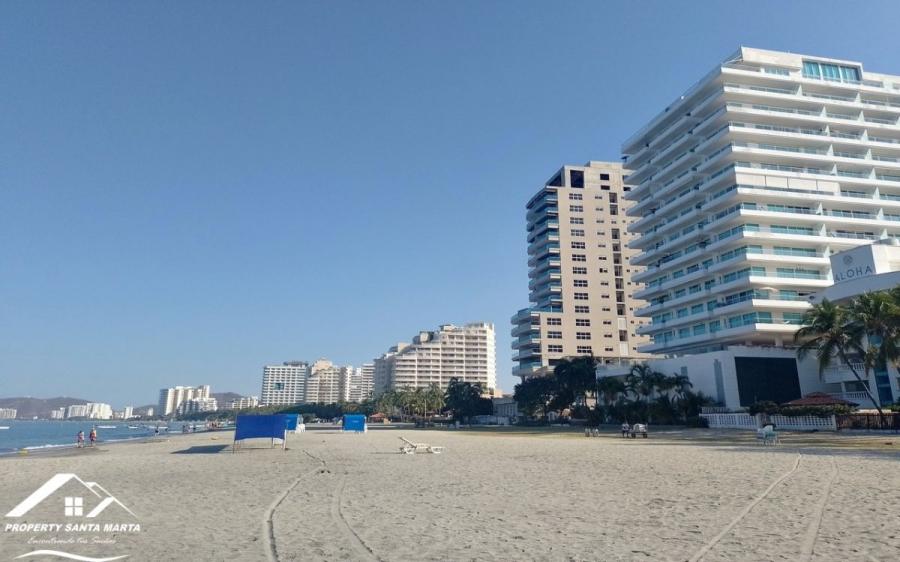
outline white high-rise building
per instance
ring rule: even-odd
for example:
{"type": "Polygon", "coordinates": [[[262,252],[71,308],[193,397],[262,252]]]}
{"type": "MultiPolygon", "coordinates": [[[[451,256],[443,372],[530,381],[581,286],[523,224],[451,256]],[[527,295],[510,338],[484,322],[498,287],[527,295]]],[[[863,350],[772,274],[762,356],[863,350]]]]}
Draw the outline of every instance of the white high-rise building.
{"type": "Polygon", "coordinates": [[[177,415],[184,415],[196,413],[213,412],[218,411],[218,406],[217,399],[209,397],[207,398],[193,398],[185,400],[180,403],[176,411],[177,415]]]}
{"type": "Polygon", "coordinates": [[[373,393],[374,371],[375,370],[374,363],[365,363],[358,370],[359,376],[358,391],[358,395],[351,396],[351,401],[362,402],[371,398],[373,393]]]}
{"type": "Polygon", "coordinates": [[[463,326],[443,325],[435,332],[424,331],[419,333],[410,345],[400,344],[376,360],[373,366],[373,373],[379,393],[389,389],[412,388],[424,388],[434,384],[445,389],[452,378],[479,384],[486,390],[496,388],[496,350],[494,326],[489,323],[471,323],[463,326]]]}
{"type": "Polygon", "coordinates": [[[646,284],[635,296],[649,303],[636,312],[652,321],[638,331],[653,340],[638,350],[675,357],[663,366],[710,382],[704,387],[724,404],[745,406],[762,399],[781,401],[815,390],[839,390],[835,382],[820,381],[814,365],[797,363],[792,341],[812,294],[833,283],[830,255],[881,239],[900,238],[900,77],[864,71],[862,63],[742,47],[668,106],[622,145],[633,204],[628,215],[639,218],[629,226],[639,237],[629,245],[641,251],[631,262],[647,269],[633,278],[646,284]]]}
{"type": "Polygon", "coordinates": [[[53,420],[65,419],[66,415],[66,407],[62,407],[57,409],[50,411],[50,419],[53,420]]]}
{"type": "Polygon", "coordinates": [[[311,366],[307,363],[300,361],[285,362],[281,365],[266,365],[264,369],[260,401],[262,406],[277,405],[289,405],[306,402],[306,385],[311,366]]]}
{"type": "Polygon", "coordinates": [[[88,416],[88,404],[83,404],[81,405],[71,405],[67,407],[66,414],[66,418],[82,418],[88,416]]]}
{"type": "Polygon", "coordinates": [[[111,419],[113,415],[113,411],[111,405],[104,403],[88,403],[86,406],[87,412],[86,417],[91,419],[106,420],[111,419]]]}
{"type": "Polygon", "coordinates": [[[11,408],[0,408],[0,419],[15,419],[17,415],[17,409],[11,408]]]}
{"type": "Polygon", "coordinates": [[[347,366],[338,366],[325,359],[319,359],[311,365],[309,374],[306,382],[305,403],[322,403],[326,404],[349,401],[350,395],[351,378],[354,374],[354,368],[347,366]]]}
{"type": "Polygon", "coordinates": [[[210,398],[210,385],[196,386],[198,387],[186,386],[178,386],[171,388],[161,389],[158,403],[160,416],[168,416],[177,413],[179,405],[186,400],[197,400],[210,398]]]}

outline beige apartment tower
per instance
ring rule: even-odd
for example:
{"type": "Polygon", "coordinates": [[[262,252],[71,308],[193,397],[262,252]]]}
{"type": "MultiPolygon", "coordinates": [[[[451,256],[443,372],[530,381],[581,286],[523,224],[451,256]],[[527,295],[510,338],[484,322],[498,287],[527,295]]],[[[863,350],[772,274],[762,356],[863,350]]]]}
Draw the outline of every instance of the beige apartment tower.
{"type": "Polygon", "coordinates": [[[591,161],[586,166],[564,166],[526,205],[530,301],[532,306],[519,311],[512,317],[514,360],[513,375],[525,378],[548,373],[563,357],[594,356],[604,363],[613,363],[647,356],[638,352],[638,347],[647,343],[646,337],[635,335],[640,323],[634,315],[634,310],[647,304],[632,297],[638,288],[631,278],[640,268],[630,265],[631,257],[638,252],[629,248],[628,224],[632,221],[625,213],[629,203],[624,196],[630,188],[626,185],[621,164],[591,161]]]}

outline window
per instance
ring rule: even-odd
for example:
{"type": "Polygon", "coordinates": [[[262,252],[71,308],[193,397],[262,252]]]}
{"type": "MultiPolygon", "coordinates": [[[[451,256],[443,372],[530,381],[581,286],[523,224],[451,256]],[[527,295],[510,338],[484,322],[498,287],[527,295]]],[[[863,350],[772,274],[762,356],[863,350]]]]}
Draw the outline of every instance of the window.
{"type": "Polygon", "coordinates": [[[561,319],[562,318],[554,318],[550,317],[552,318],[547,318],[547,325],[557,325],[557,326],[562,324],[561,319]]]}
{"type": "Polygon", "coordinates": [[[588,281],[584,279],[577,279],[573,280],[574,287],[587,287],[588,285],[588,281]]]}
{"type": "Polygon", "coordinates": [[[590,346],[577,346],[577,353],[582,354],[588,354],[592,355],[592,347],[590,346]]]}
{"type": "Polygon", "coordinates": [[[576,237],[584,237],[586,232],[582,229],[572,229],[570,232],[571,236],[576,237]]]}
{"type": "Polygon", "coordinates": [[[584,172],[581,170],[569,170],[570,182],[570,186],[574,188],[584,188],[584,172]]]}
{"type": "Polygon", "coordinates": [[[584,223],[584,219],[580,217],[570,217],[569,219],[569,223],[572,224],[583,225],[584,223]]]}
{"type": "Polygon", "coordinates": [[[608,181],[610,178],[609,174],[600,173],[600,179],[608,181]]]}
{"type": "Polygon", "coordinates": [[[66,517],[79,517],[83,515],[83,497],[64,497],[64,512],[66,517]]]}
{"type": "Polygon", "coordinates": [[[575,305],[575,312],[578,313],[582,313],[586,314],[590,313],[590,309],[589,306],[581,305],[575,305]]]}
{"type": "Polygon", "coordinates": [[[590,319],[586,318],[576,318],[576,326],[588,327],[592,324],[590,324],[590,319]]]}
{"type": "Polygon", "coordinates": [[[860,71],[857,67],[847,66],[842,66],[826,63],[820,63],[812,61],[803,61],[803,76],[806,78],[821,79],[849,83],[859,83],[861,79],[860,71]]]}
{"type": "Polygon", "coordinates": [[[281,391],[284,390],[284,383],[282,382],[275,382],[273,386],[273,390],[277,391],[281,391]]]}
{"type": "Polygon", "coordinates": [[[583,198],[582,194],[580,193],[569,193],[568,198],[570,200],[582,200],[583,198]]]}
{"type": "Polygon", "coordinates": [[[572,257],[572,261],[575,262],[586,262],[586,256],[582,254],[573,254],[572,257]]]}
{"type": "Polygon", "coordinates": [[[576,332],[576,339],[579,340],[590,340],[591,336],[590,332],[576,332]]]}
{"type": "Polygon", "coordinates": [[[547,334],[547,338],[550,339],[562,339],[562,332],[560,331],[548,331],[547,334]]]}
{"type": "Polygon", "coordinates": [[[563,351],[563,346],[561,345],[554,345],[552,344],[547,347],[549,353],[562,353],[563,351]]]}
{"type": "Polygon", "coordinates": [[[583,293],[578,292],[574,293],[574,300],[588,300],[588,293],[583,293]]]}
{"type": "Polygon", "coordinates": [[[582,275],[586,275],[587,273],[587,268],[585,267],[573,267],[572,269],[574,274],[578,275],[578,274],[582,275]]]}
{"type": "Polygon", "coordinates": [[[586,247],[585,242],[580,242],[575,241],[571,242],[571,248],[574,249],[586,249],[586,247]]]}
{"type": "Polygon", "coordinates": [[[583,206],[581,205],[570,205],[569,208],[570,212],[583,212],[583,206]]]}

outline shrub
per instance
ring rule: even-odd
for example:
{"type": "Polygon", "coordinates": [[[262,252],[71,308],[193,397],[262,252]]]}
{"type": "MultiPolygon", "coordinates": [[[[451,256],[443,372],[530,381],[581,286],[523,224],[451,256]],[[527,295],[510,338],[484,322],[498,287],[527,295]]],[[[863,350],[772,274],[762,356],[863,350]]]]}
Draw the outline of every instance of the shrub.
{"type": "Polygon", "coordinates": [[[698,428],[708,428],[708,419],[698,416],[693,416],[686,419],[686,423],[687,427],[698,428]]]}
{"type": "Polygon", "coordinates": [[[777,403],[770,401],[759,401],[749,406],[748,410],[749,414],[754,415],[762,413],[769,415],[777,414],[781,413],[781,408],[777,403]]]}

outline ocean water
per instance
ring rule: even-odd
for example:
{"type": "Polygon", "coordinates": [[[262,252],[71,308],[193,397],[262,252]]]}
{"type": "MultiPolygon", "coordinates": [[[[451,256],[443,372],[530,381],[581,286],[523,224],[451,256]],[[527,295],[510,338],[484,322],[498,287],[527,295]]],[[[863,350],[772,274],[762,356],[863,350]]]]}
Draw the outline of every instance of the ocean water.
{"type": "MultiPolygon", "coordinates": [[[[146,438],[154,435],[157,422],[144,422],[113,420],[65,421],[57,420],[10,420],[0,419],[0,427],[8,427],[8,429],[0,429],[0,454],[8,454],[23,449],[31,450],[58,447],[74,447],[77,433],[83,430],[87,444],[89,433],[92,427],[97,427],[98,444],[146,438]],[[98,426],[111,426],[102,428],[98,426]],[[129,426],[137,428],[132,430],[129,426]]],[[[183,424],[191,425],[190,422],[160,422],[160,427],[168,426],[168,429],[160,432],[181,433],[183,424]]],[[[197,424],[198,430],[202,424],[197,424]]]]}

